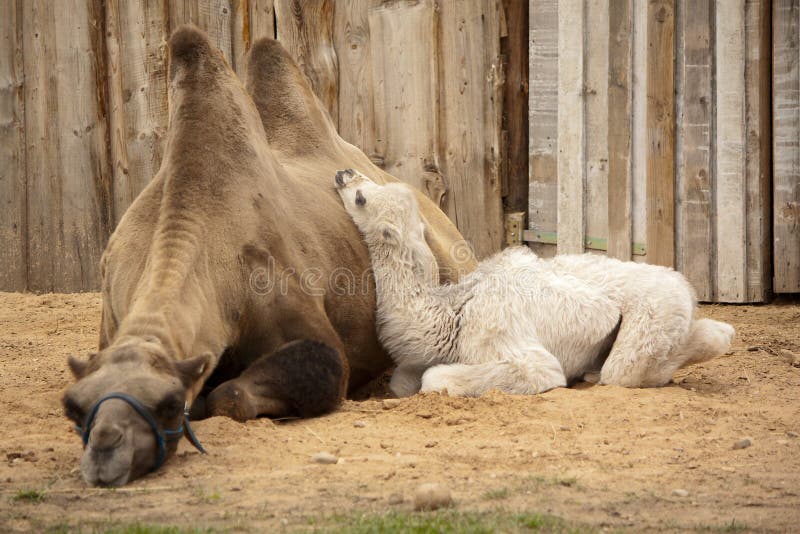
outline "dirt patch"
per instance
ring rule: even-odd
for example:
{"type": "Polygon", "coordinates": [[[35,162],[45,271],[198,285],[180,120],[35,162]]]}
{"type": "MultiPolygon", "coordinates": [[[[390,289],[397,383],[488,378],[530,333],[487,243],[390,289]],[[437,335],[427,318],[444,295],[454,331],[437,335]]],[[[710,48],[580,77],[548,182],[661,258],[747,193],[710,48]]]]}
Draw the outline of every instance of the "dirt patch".
{"type": "Polygon", "coordinates": [[[731,322],[738,330],[732,353],[679,373],[669,387],[646,390],[580,385],[525,398],[492,393],[478,399],[451,398],[433,394],[419,395],[387,407],[380,398],[346,402],[338,412],[318,419],[281,422],[259,420],[241,424],[219,417],[195,423],[195,430],[210,453],[202,457],[184,440],[177,455],[160,471],[119,490],[86,488],[79,475],[80,440],[60,411],[60,393],[71,379],[65,363],[67,354],[84,355],[95,348],[100,311],[99,294],[45,295],[0,294],[0,531],[39,530],[55,526],[100,525],[133,521],[252,530],[317,526],[336,514],[411,511],[414,489],[424,482],[439,482],[450,488],[458,511],[504,510],[548,513],[588,525],[618,529],[730,529],[742,525],[755,530],[791,531],[800,520],[800,306],[796,304],[761,306],[703,306],[700,315],[731,322]],[[322,451],[339,457],[337,464],[314,463],[311,458],[322,451]],[[752,444],[735,450],[734,444],[747,437],[752,444]]]}

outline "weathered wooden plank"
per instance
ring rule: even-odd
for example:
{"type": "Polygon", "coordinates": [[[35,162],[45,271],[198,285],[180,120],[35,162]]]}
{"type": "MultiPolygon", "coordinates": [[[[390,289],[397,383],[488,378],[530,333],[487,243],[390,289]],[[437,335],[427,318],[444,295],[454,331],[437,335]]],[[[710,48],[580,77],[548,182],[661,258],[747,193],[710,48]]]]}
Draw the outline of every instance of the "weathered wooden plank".
{"type": "Polygon", "coordinates": [[[471,242],[478,259],[500,250],[504,237],[500,167],[501,157],[502,64],[499,47],[499,26],[501,6],[499,0],[483,0],[471,2],[445,0],[440,2],[440,39],[441,47],[438,51],[441,71],[440,82],[441,119],[440,140],[440,163],[450,191],[445,200],[445,210],[467,240],[471,242]]]}
{"type": "Polygon", "coordinates": [[[608,134],[609,112],[608,102],[609,92],[609,0],[585,0],[585,20],[592,22],[586,24],[584,30],[584,57],[585,155],[584,163],[585,189],[585,219],[586,245],[589,249],[595,243],[587,243],[594,239],[607,239],[609,227],[608,213],[609,199],[609,176],[608,165],[609,155],[608,134]]]}
{"type": "MultiPolygon", "coordinates": [[[[534,231],[552,233],[557,231],[557,196],[558,85],[558,0],[530,0],[529,5],[530,26],[529,37],[529,191],[528,226],[534,231]]],[[[538,254],[545,257],[554,255],[556,246],[531,243],[531,248],[538,254]]]]}
{"type": "Polygon", "coordinates": [[[505,167],[507,188],[504,200],[504,207],[507,212],[518,212],[527,210],[529,198],[528,141],[528,97],[529,5],[528,0],[503,0],[507,35],[501,39],[501,51],[505,61],[505,81],[503,99],[503,130],[506,137],[505,156],[507,163],[505,167]]]}
{"type": "Polygon", "coordinates": [[[673,87],[674,69],[674,0],[650,0],[648,4],[647,90],[647,255],[647,263],[674,267],[674,91],[673,87]]]}
{"type": "Polygon", "coordinates": [[[632,121],[632,194],[632,234],[634,243],[645,243],[645,256],[634,256],[634,261],[650,261],[647,257],[647,158],[648,150],[647,127],[647,105],[648,11],[648,3],[643,1],[633,1],[633,36],[632,121]]]}
{"type": "Polygon", "coordinates": [[[374,90],[374,149],[368,153],[378,165],[391,174],[424,191],[439,204],[447,190],[437,166],[438,132],[435,38],[436,16],[433,1],[418,2],[400,2],[378,6],[369,12],[370,44],[374,90]]]}
{"type": "Polygon", "coordinates": [[[249,12],[248,19],[248,30],[250,43],[254,42],[258,39],[264,37],[276,38],[275,28],[274,5],[272,0],[247,0],[249,12]]]}
{"type": "Polygon", "coordinates": [[[584,160],[585,126],[584,120],[585,106],[584,75],[584,40],[585,17],[583,0],[565,0],[558,3],[558,145],[558,195],[557,210],[558,254],[584,252],[585,221],[584,200],[585,172],[584,160]]]}
{"type": "Polygon", "coordinates": [[[774,150],[773,191],[773,209],[774,289],[776,293],[800,292],[800,2],[796,0],[774,0],[773,39],[773,143],[774,150]]]}
{"type": "Polygon", "coordinates": [[[210,40],[223,54],[232,69],[236,67],[233,51],[234,51],[232,32],[234,25],[234,11],[231,3],[237,0],[169,0],[166,4],[168,8],[169,24],[170,32],[176,30],[180,25],[190,23],[195,25],[208,34],[210,40]]]}
{"type": "Polygon", "coordinates": [[[161,1],[155,0],[141,0],[131,1],[109,0],[106,4],[106,45],[108,62],[107,71],[109,94],[109,131],[113,184],[114,211],[115,221],[119,222],[125,211],[158,170],[161,162],[168,123],[167,85],[164,43],[168,37],[168,25],[161,1]]]}
{"type": "Polygon", "coordinates": [[[275,38],[273,0],[229,0],[232,14],[231,19],[232,24],[231,37],[231,52],[232,64],[238,75],[243,76],[244,68],[244,56],[253,42],[264,37],[275,38]]]}
{"type": "Polygon", "coordinates": [[[746,290],[746,221],[745,140],[745,47],[744,0],[716,0],[715,6],[716,22],[715,26],[716,80],[716,237],[717,272],[716,285],[716,299],[723,302],[741,302],[745,300],[746,290]]]}
{"type": "Polygon", "coordinates": [[[632,258],[632,144],[631,140],[632,126],[632,60],[633,38],[633,0],[612,0],[609,5],[608,66],[607,129],[608,151],[608,193],[607,216],[608,226],[607,255],[626,261],[632,258]]]}
{"type": "Polygon", "coordinates": [[[771,46],[770,35],[771,5],[769,0],[745,0],[745,86],[746,160],[745,172],[746,180],[746,289],[745,302],[763,302],[771,290],[771,191],[770,174],[771,162],[770,85],[770,60],[771,46]]]}
{"type": "Polygon", "coordinates": [[[676,268],[685,275],[694,287],[700,300],[709,301],[714,299],[713,273],[714,252],[711,155],[712,105],[711,67],[712,63],[711,32],[712,23],[710,1],[679,0],[676,28],[677,33],[676,84],[677,95],[676,170],[676,268]]]}
{"type": "Polygon", "coordinates": [[[103,17],[99,0],[74,0],[57,4],[38,0],[25,3],[23,19],[24,63],[26,78],[26,160],[28,176],[29,289],[36,291],[77,291],[95,289],[99,286],[99,259],[109,233],[112,218],[105,115],[105,69],[102,39],[103,17]]]}
{"type": "Polygon", "coordinates": [[[375,104],[372,60],[370,42],[369,8],[373,0],[353,0],[346,3],[337,4],[334,15],[334,43],[339,66],[339,90],[338,101],[339,133],[342,138],[358,147],[368,155],[375,155],[375,104]]]}
{"type": "Polygon", "coordinates": [[[278,0],[274,3],[277,37],[289,52],[309,79],[314,91],[330,115],[334,125],[338,127],[338,63],[333,42],[334,1],[330,0],[278,0]]]}
{"type": "Polygon", "coordinates": [[[0,3],[0,244],[0,291],[25,291],[27,282],[26,188],[24,117],[24,85],[22,34],[22,0],[8,0],[0,3]]]}

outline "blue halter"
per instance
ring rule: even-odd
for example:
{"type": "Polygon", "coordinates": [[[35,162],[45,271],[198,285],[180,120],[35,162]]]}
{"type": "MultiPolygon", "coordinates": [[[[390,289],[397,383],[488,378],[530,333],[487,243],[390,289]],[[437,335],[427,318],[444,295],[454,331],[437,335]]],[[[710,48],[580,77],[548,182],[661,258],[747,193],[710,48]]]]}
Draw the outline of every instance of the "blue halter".
{"type": "Polygon", "coordinates": [[[156,437],[158,449],[158,456],[150,472],[155,471],[160,468],[166,457],[166,442],[179,440],[181,436],[185,434],[187,438],[202,454],[207,453],[195,435],[189,423],[189,409],[188,400],[185,404],[182,423],[178,428],[161,430],[149,410],[135,398],[125,393],[114,392],[106,395],[96,402],[89,413],[83,427],[76,426],[76,430],[80,433],[83,441],[84,449],[88,443],[92,425],[101,404],[106,401],[112,399],[122,400],[129,404],[148,424],[156,437]]]}

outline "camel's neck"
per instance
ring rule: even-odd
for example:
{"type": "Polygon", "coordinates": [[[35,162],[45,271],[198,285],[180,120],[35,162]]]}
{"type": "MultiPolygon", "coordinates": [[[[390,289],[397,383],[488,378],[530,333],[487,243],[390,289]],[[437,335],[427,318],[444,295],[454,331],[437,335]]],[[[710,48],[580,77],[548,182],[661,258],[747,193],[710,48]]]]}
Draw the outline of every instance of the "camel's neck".
{"type": "Polygon", "coordinates": [[[148,262],[137,288],[132,306],[120,325],[118,336],[156,337],[174,359],[187,359],[208,351],[218,355],[227,344],[227,333],[220,321],[208,321],[211,316],[224,317],[217,308],[218,304],[213,284],[203,283],[203,268],[208,266],[202,237],[206,234],[204,221],[189,210],[170,205],[171,200],[166,196],[162,201],[160,213],[149,254],[148,262]]]}

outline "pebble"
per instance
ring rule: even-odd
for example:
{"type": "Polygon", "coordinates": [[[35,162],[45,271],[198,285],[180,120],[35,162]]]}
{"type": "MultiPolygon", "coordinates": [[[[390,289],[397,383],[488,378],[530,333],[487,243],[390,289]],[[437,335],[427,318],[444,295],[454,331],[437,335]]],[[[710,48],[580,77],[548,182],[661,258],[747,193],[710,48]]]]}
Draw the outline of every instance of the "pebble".
{"type": "Polygon", "coordinates": [[[431,510],[436,510],[442,508],[451,506],[453,503],[451,493],[449,489],[437,483],[425,483],[417,487],[414,498],[414,511],[431,510]]]}
{"type": "Polygon", "coordinates": [[[672,495],[679,497],[688,497],[689,493],[687,490],[683,489],[675,489],[672,491],[672,495]]]}
{"type": "Polygon", "coordinates": [[[781,349],[780,354],[784,361],[790,365],[793,365],[797,360],[797,358],[794,353],[790,351],[785,349],[781,349]]]}
{"type": "Polygon", "coordinates": [[[798,433],[792,431],[788,431],[787,430],[786,435],[791,438],[796,438],[798,437],[798,433]]]}
{"type": "Polygon", "coordinates": [[[734,443],[732,448],[735,450],[743,449],[747,448],[751,446],[752,442],[749,438],[744,438],[734,443]]]}
{"type": "Polygon", "coordinates": [[[404,498],[402,494],[400,493],[392,493],[388,498],[388,504],[391,505],[396,505],[401,504],[404,502],[404,498]]]}
{"type": "Polygon", "coordinates": [[[316,463],[323,464],[334,464],[338,463],[339,459],[338,457],[329,453],[325,452],[321,452],[312,456],[312,461],[316,463]]]}
{"type": "Polygon", "coordinates": [[[400,405],[401,401],[401,399],[384,399],[382,402],[382,407],[387,410],[390,409],[394,408],[400,405]]]}
{"type": "Polygon", "coordinates": [[[363,428],[367,426],[367,424],[365,421],[361,420],[358,420],[353,423],[354,427],[359,428],[363,428]]]}

